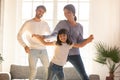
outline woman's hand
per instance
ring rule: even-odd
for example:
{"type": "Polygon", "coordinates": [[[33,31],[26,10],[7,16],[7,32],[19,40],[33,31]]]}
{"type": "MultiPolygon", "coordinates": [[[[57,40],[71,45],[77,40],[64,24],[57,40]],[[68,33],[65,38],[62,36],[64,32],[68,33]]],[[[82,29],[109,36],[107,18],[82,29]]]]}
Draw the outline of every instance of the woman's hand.
{"type": "Polygon", "coordinates": [[[91,42],[94,38],[93,34],[92,36],[91,34],[87,39],[88,42],[91,42]]]}

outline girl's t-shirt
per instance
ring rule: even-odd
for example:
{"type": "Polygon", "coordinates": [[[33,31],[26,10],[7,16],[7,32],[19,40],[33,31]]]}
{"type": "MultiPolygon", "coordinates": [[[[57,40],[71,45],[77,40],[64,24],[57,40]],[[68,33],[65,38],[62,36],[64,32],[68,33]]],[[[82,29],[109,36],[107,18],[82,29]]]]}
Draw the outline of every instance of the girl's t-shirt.
{"type": "Polygon", "coordinates": [[[53,63],[57,65],[64,66],[67,60],[68,55],[69,51],[73,46],[73,45],[74,44],[70,45],[66,43],[62,43],[62,45],[55,45],[54,55],[51,61],[53,63]]]}
{"type": "MultiPolygon", "coordinates": [[[[53,36],[56,37],[59,30],[64,28],[65,29],[69,32],[70,38],[71,39],[73,43],[79,43],[83,41],[84,41],[83,36],[83,26],[79,23],[76,24],[76,26],[72,26],[67,20],[63,20],[59,21],[59,22],[56,26],[54,30],[51,35],[47,35],[46,38],[51,38],[52,37],[53,39],[53,36]]],[[[71,50],[70,48],[69,55],[80,55],[80,53],[79,48],[74,48],[74,46],[71,50]]]]}

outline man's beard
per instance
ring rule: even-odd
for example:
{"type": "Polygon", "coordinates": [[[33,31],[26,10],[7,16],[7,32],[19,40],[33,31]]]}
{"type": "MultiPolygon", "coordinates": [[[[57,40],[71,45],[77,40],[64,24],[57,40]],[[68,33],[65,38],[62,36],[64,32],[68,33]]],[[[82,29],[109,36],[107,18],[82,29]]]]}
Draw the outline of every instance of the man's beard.
{"type": "Polygon", "coordinates": [[[42,16],[43,15],[37,15],[36,17],[40,19],[42,16]]]}

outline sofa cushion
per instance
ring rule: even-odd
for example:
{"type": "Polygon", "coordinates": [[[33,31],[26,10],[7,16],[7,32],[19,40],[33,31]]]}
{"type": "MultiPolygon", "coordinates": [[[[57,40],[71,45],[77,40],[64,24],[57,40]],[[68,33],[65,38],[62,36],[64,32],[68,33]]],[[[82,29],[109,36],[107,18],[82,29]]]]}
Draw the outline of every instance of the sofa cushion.
{"type": "Polygon", "coordinates": [[[7,72],[0,72],[0,80],[10,80],[11,78],[10,74],[7,72]]]}
{"type": "MultiPolygon", "coordinates": [[[[12,64],[10,70],[11,78],[14,79],[28,79],[29,71],[30,73],[29,69],[29,66],[24,66],[16,65],[12,64]]],[[[43,78],[44,75],[43,74],[44,70],[43,72],[43,67],[38,67],[36,78],[36,79],[40,79],[43,78]]]]}

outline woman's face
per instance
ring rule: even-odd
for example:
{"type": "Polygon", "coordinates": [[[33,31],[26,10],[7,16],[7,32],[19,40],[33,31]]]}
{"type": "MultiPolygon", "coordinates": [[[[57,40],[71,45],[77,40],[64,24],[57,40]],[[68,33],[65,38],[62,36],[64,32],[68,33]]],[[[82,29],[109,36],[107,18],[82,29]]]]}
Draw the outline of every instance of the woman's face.
{"type": "Polygon", "coordinates": [[[67,38],[67,34],[60,34],[59,36],[59,40],[64,43],[66,42],[67,38]]]}
{"type": "Polygon", "coordinates": [[[74,20],[74,14],[70,11],[68,9],[64,9],[64,16],[69,20],[74,20]]]}

